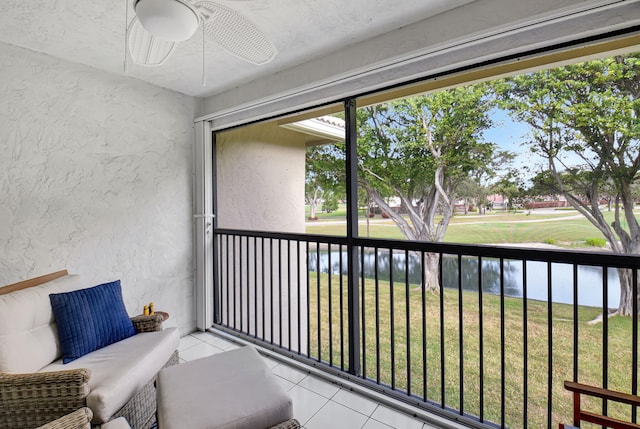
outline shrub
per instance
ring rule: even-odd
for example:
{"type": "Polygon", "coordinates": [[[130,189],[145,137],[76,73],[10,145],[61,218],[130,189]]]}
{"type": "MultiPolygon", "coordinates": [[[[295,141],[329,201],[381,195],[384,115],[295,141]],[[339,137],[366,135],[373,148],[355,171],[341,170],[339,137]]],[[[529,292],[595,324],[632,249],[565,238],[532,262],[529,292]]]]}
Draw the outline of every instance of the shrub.
{"type": "Polygon", "coordinates": [[[326,212],[326,213],[330,213],[338,209],[338,200],[334,194],[329,194],[331,195],[326,196],[323,203],[322,208],[322,210],[326,212]]]}
{"type": "Polygon", "coordinates": [[[552,238],[549,238],[545,240],[544,239],[543,243],[551,245],[555,245],[557,244],[557,240],[552,238]]]}
{"type": "Polygon", "coordinates": [[[588,246],[597,247],[605,247],[607,243],[605,238],[589,238],[587,240],[586,238],[586,243],[588,246]]]}

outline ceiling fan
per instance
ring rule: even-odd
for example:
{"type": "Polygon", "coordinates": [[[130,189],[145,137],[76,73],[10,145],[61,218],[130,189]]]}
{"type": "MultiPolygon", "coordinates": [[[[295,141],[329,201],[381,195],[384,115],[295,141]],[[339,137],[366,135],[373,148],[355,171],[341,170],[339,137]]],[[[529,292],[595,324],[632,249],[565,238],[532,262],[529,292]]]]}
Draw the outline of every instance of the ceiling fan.
{"type": "Polygon", "coordinates": [[[276,56],[277,50],[273,44],[256,25],[243,15],[232,9],[211,1],[200,1],[192,5],[185,0],[134,0],[133,7],[136,15],[129,23],[128,16],[128,0],[127,1],[127,22],[125,42],[128,55],[135,64],[150,66],[159,66],[168,59],[176,48],[177,43],[190,39],[200,27],[203,33],[203,63],[205,36],[232,54],[248,62],[259,65],[268,63],[276,56]]]}

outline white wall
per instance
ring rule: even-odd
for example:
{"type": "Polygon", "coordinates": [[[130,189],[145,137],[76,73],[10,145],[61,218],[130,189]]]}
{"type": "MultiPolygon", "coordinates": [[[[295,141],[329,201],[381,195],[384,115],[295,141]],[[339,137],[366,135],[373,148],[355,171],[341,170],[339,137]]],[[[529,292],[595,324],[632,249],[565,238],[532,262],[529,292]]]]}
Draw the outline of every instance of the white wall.
{"type": "Polygon", "coordinates": [[[112,75],[5,44],[0,44],[0,286],[65,268],[84,276],[90,285],[117,279],[122,279],[124,299],[130,314],[138,314],[144,304],[154,300],[156,309],[171,312],[170,324],[179,326],[183,334],[194,328],[192,271],[191,150],[196,99],[131,79],[112,75]]]}

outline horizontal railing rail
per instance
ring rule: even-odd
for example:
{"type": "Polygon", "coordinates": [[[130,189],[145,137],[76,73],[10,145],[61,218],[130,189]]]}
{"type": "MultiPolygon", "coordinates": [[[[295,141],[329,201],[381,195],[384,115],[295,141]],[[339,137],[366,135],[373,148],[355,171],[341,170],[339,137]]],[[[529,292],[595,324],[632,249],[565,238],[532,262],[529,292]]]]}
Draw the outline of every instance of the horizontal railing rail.
{"type": "MultiPolygon", "coordinates": [[[[216,229],[215,326],[317,366],[415,406],[479,427],[551,428],[572,418],[571,395],[563,389],[563,382],[569,379],[637,395],[638,369],[638,257],[603,252],[402,241],[224,229],[216,229]],[[358,335],[349,335],[349,276],[358,296],[358,335]],[[622,296],[630,294],[631,317],[608,318],[622,296]],[[349,254],[357,255],[356,273],[348,262],[349,254]],[[349,350],[359,351],[356,362],[349,362],[349,350]]],[[[636,422],[636,410],[603,403],[592,404],[600,412],[636,422]]]]}
{"type": "MultiPolygon", "coordinates": [[[[355,246],[369,247],[390,248],[401,250],[420,251],[450,254],[463,254],[471,256],[478,256],[539,261],[548,261],[556,263],[572,263],[599,266],[609,265],[621,268],[640,268],[640,255],[619,254],[594,250],[568,250],[511,246],[483,245],[476,245],[449,243],[423,242],[370,238],[353,238],[355,246]]],[[[347,237],[339,236],[278,232],[269,232],[220,228],[216,230],[216,234],[278,239],[283,240],[316,242],[348,245],[347,237]]]]}

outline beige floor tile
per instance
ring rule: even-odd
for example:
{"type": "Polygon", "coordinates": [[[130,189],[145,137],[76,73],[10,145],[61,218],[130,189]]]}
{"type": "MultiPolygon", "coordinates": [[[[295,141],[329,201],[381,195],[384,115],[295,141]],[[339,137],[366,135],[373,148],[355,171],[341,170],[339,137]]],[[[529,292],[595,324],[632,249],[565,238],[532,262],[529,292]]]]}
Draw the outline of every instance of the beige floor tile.
{"type": "Polygon", "coordinates": [[[297,384],[323,396],[328,398],[332,398],[340,389],[336,384],[330,383],[318,377],[311,375],[309,375],[297,384]]]}
{"type": "Polygon", "coordinates": [[[365,415],[370,416],[374,411],[378,405],[377,403],[363,396],[344,389],[342,389],[331,399],[334,401],[350,408],[365,415]]]}
{"type": "Polygon", "coordinates": [[[315,414],[305,425],[307,429],[355,429],[360,428],[364,425],[368,418],[364,415],[337,403],[330,401],[315,414]]]}

